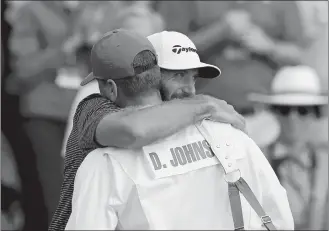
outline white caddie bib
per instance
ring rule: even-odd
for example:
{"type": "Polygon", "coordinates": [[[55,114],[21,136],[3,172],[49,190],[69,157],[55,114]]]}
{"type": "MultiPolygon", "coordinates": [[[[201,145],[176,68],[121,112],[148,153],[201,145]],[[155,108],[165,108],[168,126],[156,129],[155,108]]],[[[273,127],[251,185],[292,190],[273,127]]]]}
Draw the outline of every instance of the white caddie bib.
{"type": "Polygon", "coordinates": [[[183,132],[188,135],[183,136],[178,134],[170,137],[160,142],[143,147],[144,157],[146,158],[148,165],[147,167],[152,171],[155,180],[156,179],[182,174],[199,169],[219,164],[220,163],[218,159],[211,149],[209,144],[201,134],[196,127],[192,126],[183,132]]]}

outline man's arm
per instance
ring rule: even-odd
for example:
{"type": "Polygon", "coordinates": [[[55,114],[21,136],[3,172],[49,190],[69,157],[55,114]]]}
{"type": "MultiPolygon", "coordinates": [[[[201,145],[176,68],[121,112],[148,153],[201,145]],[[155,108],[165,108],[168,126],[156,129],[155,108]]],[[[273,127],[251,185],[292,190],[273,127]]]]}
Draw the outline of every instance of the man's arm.
{"type": "Polygon", "coordinates": [[[118,218],[115,209],[109,205],[109,201],[111,190],[114,186],[113,184],[111,171],[109,169],[110,164],[108,156],[103,154],[102,150],[96,150],[93,152],[100,152],[91,154],[90,158],[86,158],[80,167],[75,178],[72,202],[72,211],[68,222],[66,226],[65,230],[115,230],[118,222],[118,218]]]}
{"type": "Polygon", "coordinates": [[[254,170],[258,178],[259,187],[261,188],[261,193],[262,197],[259,201],[263,207],[264,211],[270,216],[275,227],[279,230],[294,230],[294,223],[293,218],[288,199],[286,191],[280,183],[276,175],[268,161],[265,156],[258,147],[253,140],[246,136],[245,135],[248,149],[248,154],[252,161],[254,170]]]}
{"type": "Polygon", "coordinates": [[[201,28],[194,32],[191,32],[188,37],[193,41],[195,45],[198,49],[198,52],[201,53],[201,54],[215,45],[226,39],[227,39],[228,29],[228,25],[222,18],[210,24],[201,28]]]}
{"type": "Polygon", "coordinates": [[[309,45],[305,28],[304,28],[300,10],[299,10],[297,2],[275,2],[278,6],[279,10],[279,17],[283,26],[283,41],[274,41],[275,46],[273,47],[275,48],[272,53],[273,58],[279,62],[285,64],[291,64],[293,65],[301,63],[303,54],[303,50],[309,45]]]}
{"type": "Polygon", "coordinates": [[[303,54],[303,50],[308,46],[309,42],[306,35],[304,28],[302,24],[302,19],[296,2],[272,2],[273,11],[276,11],[277,18],[276,19],[281,27],[282,34],[280,39],[276,39],[271,37],[265,33],[262,29],[255,26],[255,29],[251,29],[246,35],[242,36],[242,42],[250,51],[266,55],[271,59],[281,65],[296,65],[301,63],[303,54]]]}
{"type": "MultiPolygon", "coordinates": [[[[226,23],[222,17],[208,25],[200,27],[198,24],[198,3],[189,1],[159,1],[157,9],[164,19],[166,23],[168,30],[177,31],[187,35],[194,43],[197,48],[199,54],[201,54],[215,45],[226,39],[228,27],[226,23]],[[193,26],[194,25],[193,31],[191,30],[193,26]]],[[[228,7],[233,3],[227,2],[222,2],[224,8],[228,7]]]]}
{"type": "Polygon", "coordinates": [[[75,113],[73,124],[77,131],[78,138],[78,145],[83,149],[95,149],[102,146],[107,146],[123,148],[138,148],[149,144],[159,139],[166,137],[195,122],[208,118],[220,122],[229,123],[243,131],[245,128],[245,122],[242,116],[237,113],[232,106],[221,100],[208,96],[199,95],[189,99],[175,100],[170,102],[166,102],[157,106],[140,109],[128,109],[122,110],[112,102],[98,94],[94,94],[87,97],[80,102],[75,113]]]}
{"type": "Polygon", "coordinates": [[[242,130],[244,129],[244,120],[233,108],[225,102],[208,96],[199,95],[188,99],[175,100],[151,107],[140,109],[130,109],[106,115],[100,121],[96,130],[96,141],[103,146],[112,146],[122,148],[139,148],[171,135],[180,130],[194,123],[207,118],[220,122],[230,123],[234,126],[242,130]]]}

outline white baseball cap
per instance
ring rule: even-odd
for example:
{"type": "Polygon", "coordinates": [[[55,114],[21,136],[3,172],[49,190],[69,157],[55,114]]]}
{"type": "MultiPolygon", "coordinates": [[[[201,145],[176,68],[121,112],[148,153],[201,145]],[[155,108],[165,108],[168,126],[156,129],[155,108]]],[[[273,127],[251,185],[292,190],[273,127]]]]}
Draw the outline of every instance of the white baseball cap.
{"type": "Polygon", "coordinates": [[[154,47],[158,57],[158,64],[161,68],[169,70],[178,70],[199,69],[200,73],[200,77],[205,78],[214,78],[220,76],[221,71],[218,67],[208,64],[201,62],[195,46],[193,42],[185,35],[181,33],[173,31],[164,31],[157,33],[153,34],[147,37],[154,47]]]}
{"type": "Polygon", "coordinates": [[[299,66],[292,66],[284,67],[278,71],[274,78],[272,82],[270,95],[266,95],[253,93],[248,96],[249,100],[256,102],[259,102],[267,104],[288,105],[296,106],[301,105],[324,105],[328,103],[328,96],[322,94],[320,80],[315,70],[310,67],[301,65],[299,66]]]}

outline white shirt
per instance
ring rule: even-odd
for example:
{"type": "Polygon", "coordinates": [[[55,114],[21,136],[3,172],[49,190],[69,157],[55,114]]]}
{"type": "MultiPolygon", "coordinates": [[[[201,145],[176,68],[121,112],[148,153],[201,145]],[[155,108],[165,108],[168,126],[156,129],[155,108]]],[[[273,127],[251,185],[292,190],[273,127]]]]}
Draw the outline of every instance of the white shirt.
{"type": "MultiPolygon", "coordinates": [[[[293,230],[293,220],[286,193],[264,155],[257,146],[248,136],[226,124],[204,121],[201,126],[191,126],[174,135],[139,150],[127,150],[111,148],[98,149],[90,153],[83,162],[76,175],[72,204],[72,212],[65,230],[88,230],[141,229],[145,230],[158,229],[176,230],[181,229],[219,229],[234,230],[228,193],[228,187],[224,178],[225,172],[230,173],[240,169],[242,177],[246,180],[266,212],[271,218],[277,229],[293,230]],[[173,153],[180,158],[176,159],[172,157],[173,153]]],[[[246,229],[265,229],[261,224],[260,219],[250,206],[243,196],[241,196],[243,215],[246,229]]]]}

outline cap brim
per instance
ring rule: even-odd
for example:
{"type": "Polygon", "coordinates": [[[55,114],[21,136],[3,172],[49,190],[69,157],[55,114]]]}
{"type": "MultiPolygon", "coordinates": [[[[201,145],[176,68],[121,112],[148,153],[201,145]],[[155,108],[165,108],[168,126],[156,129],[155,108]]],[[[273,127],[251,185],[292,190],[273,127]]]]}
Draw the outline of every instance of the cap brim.
{"type": "Polygon", "coordinates": [[[220,76],[221,74],[221,70],[217,67],[213,65],[208,64],[201,62],[197,62],[199,63],[188,63],[184,64],[178,63],[175,65],[167,65],[165,64],[159,65],[161,68],[169,70],[180,70],[199,69],[200,71],[200,77],[203,78],[215,78],[220,76]]]}
{"type": "Polygon", "coordinates": [[[198,68],[200,72],[200,77],[203,78],[215,78],[220,76],[221,74],[221,70],[217,67],[213,65],[208,64],[200,62],[200,66],[196,68],[198,68]]]}
{"type": "Polygon", "coordinates": [[[328,104],[328,97],[326,96],[321,95],[317,96],[318,95],[298,94],[285,94],[269,95],[253,93],[248,95],[248,100],[255,102],[267,104],[280,105],[324,105],[328,104]]]}
{"type": "Polygon", "coordinates": [[[82,86],[83,86],[96,79],[94,75],[93,76],[93,72],[92,72],[79,84],[82,86]]]}

